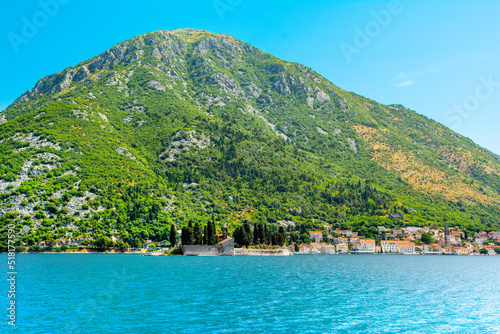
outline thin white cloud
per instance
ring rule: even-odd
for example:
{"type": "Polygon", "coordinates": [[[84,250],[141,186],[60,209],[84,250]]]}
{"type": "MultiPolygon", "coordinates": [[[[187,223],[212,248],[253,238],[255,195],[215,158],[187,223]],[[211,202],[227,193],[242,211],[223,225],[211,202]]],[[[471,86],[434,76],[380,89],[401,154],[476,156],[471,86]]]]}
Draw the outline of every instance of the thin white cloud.
{"type": "MultiPolygon", "coordinates": [[[[419,77],[424,76],[429,74],[433,74],[447,69],[453,67],[465,66],[466,65],[494,59],[493,54],[462,54],[464,55],[459,55],[452,59],[448,59],[439,63],[436,63],[426,68],[414,71],[409,73],[408,75],[414,77],[419,77]]],[[[398,78],[407,73],[401,72],[398,74],[398,78]]]]}
{"type": "Polygon", "coordinates": [[[397,87],[408,87],[412,86],[415,82],[414,80],[405,80],[407,81],[403,81],[394,85],[397,87]]]}

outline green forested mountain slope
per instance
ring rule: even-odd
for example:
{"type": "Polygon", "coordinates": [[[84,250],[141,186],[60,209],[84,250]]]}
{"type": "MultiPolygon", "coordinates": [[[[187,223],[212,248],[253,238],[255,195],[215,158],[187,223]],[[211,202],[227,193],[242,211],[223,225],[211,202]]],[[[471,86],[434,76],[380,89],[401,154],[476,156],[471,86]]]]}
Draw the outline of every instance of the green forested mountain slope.
{"type": "Polygon", "coordinates": [[[280,60],[230,36],[189,29],[148,33],[121,43],[96,57],[42,79],[0,115],[0,210],[2,225],[15,222],[26,244],[63,237],[113,235],[137,246],[145,239],[168,239],[167,227],[174,221],[183,226],[188,220],[205,221],[212,216],[233,228],[245,219],[275,224],[280,221],[293,221],[303,227],[329,225],[367,230],[381,224],[394,224],[387,219],[388,212],[400,212],[413,225],[454,224],[470,231],[500,227],[500,158],[441,125],[399,105],[385,106],[339,88],[305,66],[280,60]]]}

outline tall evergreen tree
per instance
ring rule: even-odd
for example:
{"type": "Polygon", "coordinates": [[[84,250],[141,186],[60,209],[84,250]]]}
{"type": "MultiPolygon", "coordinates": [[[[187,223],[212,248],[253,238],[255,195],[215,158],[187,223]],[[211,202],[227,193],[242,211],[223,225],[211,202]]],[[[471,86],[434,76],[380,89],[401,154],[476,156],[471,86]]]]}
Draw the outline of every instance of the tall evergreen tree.
{"type": "Polygon", "coordinates": [[[269,244],[276,245],[278,244],[278,234],[279,233],[275,232],[271,234],[271,243],[269,244]]]}
{"type": "Polygon", "coordinates": [[[268,226],[264,223],[263,222],[264,238],[265,242],[264,243],[268,245],[271,244],[272,240],[272,235],[270,230],[268,226]]]}
{"type": "Polygon", "coordinates": [[[194,241],[194,236],[192,227],[186,226],[182,228],[181,242],[183,246],[188,245],[193,245],[194,241]]]}
{"type": "Polygon", "coordinates": [[[202,245],[203,243],[202,237],[203,239],[203,237],[200,225],[199,223],[195,223],[194,230],[194,244],[197,245],[202,245]]]}
{"type": "Polygon", "coordinates": [[[219,239],[217,235],[216,225],[215,221],[212,221],[212,231],[213,231],[212,235],[212,239],[211,244],[214,245],[218,244],[219,243],[219,239]]]}
{"type": "Polygon", "coordinates": [[[254,238],[253,243],[256,244],[256,245],[261,243],[261,236],[260,227],[260,223],[255,223],[254,232],[254,238]]]}
{"type": "Polygon", "coordinates": [[[233,235],[235,243],[239,245],[240,246],[245,246],[246,234],[245,229],[241,226],[240,226],[236,228],[233,235]]]}
{"type": "Polygon", "coordinates": [[[170,243],[172,247],[175,247],[176,243],[176,229],[175,224],[171,224],[170,235],[170,243]]]}
{"type": "Polygon", "coordinates": [[[266,244],[266,228],[264,224],[263,223],[259,223],[258,225],[259,227],[258,234],[259,244],[266,244]]]}
{"type": "Polygon", "coordinates": [[[207,245],[213,245],[213,234],[214,234],[213,230],[213,226],[211,221],[210,220],[207,224],[207,245]]]}
{"type": "Polygon", "coordinates": [[[204,228],[203,239],[203,245],[208,245],[208,227],[206,224],[204,228]]]}
{"type": "Polygon", "coordinates": [[[243,225],[247,239],[248,245],[252,244],[254,236],[253,236],[250,224],[249,223],[247,220],[245,220],[243,225]]]}
{"type": "Polygon", "coordinates": [[[285,236],[285,231],[283,226],[280,226],[277,237],[277,245],[282,246],[285,244],[286,237],[285,236]]]}

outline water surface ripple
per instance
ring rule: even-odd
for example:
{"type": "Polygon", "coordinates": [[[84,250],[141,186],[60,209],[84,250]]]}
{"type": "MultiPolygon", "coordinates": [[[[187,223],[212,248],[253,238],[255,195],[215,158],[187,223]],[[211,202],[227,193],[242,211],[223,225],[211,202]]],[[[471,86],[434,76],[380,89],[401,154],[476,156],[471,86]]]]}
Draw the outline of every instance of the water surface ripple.
{"type": "MultiPolygon", "coordinates": [[[[378,255],[324,255],[281,257],[148,257],[120,254],[18,254],[17,311],[17,327],[10,332],[30,333],[289,333],[500,333],[500,257],[469,257],[378,255]]],[[[7,293],[2,293],[2,300],[6,310],[7,293]]],[[[6,274],[6,256],[2,256],[3,269],[6,274]]],[[[1,328],[8,328],[5,318],[1,328]]]]}

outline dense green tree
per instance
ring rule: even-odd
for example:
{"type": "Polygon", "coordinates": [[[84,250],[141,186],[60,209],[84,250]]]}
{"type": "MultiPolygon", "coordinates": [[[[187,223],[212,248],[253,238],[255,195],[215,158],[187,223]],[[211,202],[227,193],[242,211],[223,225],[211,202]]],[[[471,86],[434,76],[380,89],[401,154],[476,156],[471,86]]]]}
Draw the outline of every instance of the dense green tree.
{"type": "Polygon", "coordinates": [[[285,236],[285,231],[283,226],[280,226],[280,227],[277,234],[277,243],[275,244],[282,246],[285,244],[286,237],[285,236]]]}
{"type": "Polygon", "coordinates": [[[272,232],[269,227],[265,224],[263,224],[264,236],[265,241],[264,243],[268,245],[270,245],[272,242],[272,232]]]}
{"type": "Polygon", "coordinates": [[[114,242],[108,238],[104,236],[99,236],[94,242],[94,246],[100,248],[107,248],[112,247],[114,246],[114,242]]]}
{"type": "Polygon", "coordinates": [[[175,224],[171,224],[170,231],[170,235],[169,239],[171,246],[171,247],[175,247],[176,243],[176,234],[177,236],[176,228],[175,224]]]}
{"type": "Polygon", "coordinates": [[[361,236],[365,236],[366,238],[370,238],[371,236],[367,228],[363,225],[358,231],[358,234],[361,236]]]}
{"type": "Polygon", "coordinates": [[[300,234],[296,231],[294,231],[293,233],[292,231],[291,238],[292,242],[296,243],[300,243],[301,242],[301,238],[300,234]]]}
{"type": "Polygon", "coordinates": [[[246,232],[243,226],[238,226],[235,230],[233,234],[234,242],[240,246],[247,246],[245,245],[246,239],[246,232]]]}
{"type": "Polygon", "coordinates": [[[261,244],[262,236],[262,234],[260,230],[260,225],[259,223],[255,223],[254,230],[254,234],[253,243],[256,245],[261,244]]]}
{"type": "Polygon", "coordinates": [[[420,238],[421,242],[422,242],[426,244],[430,244],[429,245],[434,243],[434,241],[431,235],[427,233],[422,233],[421,240],[420,238]]]}
{"type": "Polygon", "coordinates": [[[268,229],[264,223],[256,223],[255,225],[254,238],[254,243],[257,244],[269,244],[271,240],[268,229]]]}
{"type": "Polygon", "coordinates": [[[209,244],[213,245],[217,245],[219,243],[219,239],[217,233],[216,225],[215,221],[212,221],[212,226],[211,243],[209,244]]]}
{"type": "Polygon", "coordinates": [[[214,245],[213,240],[213,235],[214,233],[213,228],[212,221],[209,221],[207,224],[206,230],[207,232],[207,245],[214,245]]]}
{"type": "Polygon", "coordinates": [[[182,227],[181,242],[183,246],[189,245],[193,245],[195,240],[194,237],[194,235],[193,228],[189,226],[182,227]]]}
{"type": "Polygon", "coordinates": [[[31,246],[28,250],[28,252],[39,252],[43,249],[38,245],[35,245],[31,246]]]}
{"type": "Polygon", "coordinates": [[[212,220],[207,223],[207,229],[206,227],[207,235],[207,244],[210,245],[215,245],[219,242],[216,230],[216,225],[214,220],[212,220]]]}
{"type": "Polygon", "coordinates": [[[245,219],[243,226],[245,231],[245,235],[247,239],[245,242],[245,243],[247,246],[252,244],[253,242],[253,235],[251,226],[247,219],[246,221],[245,219]]]}
{"type": "Polygon", "coordinates": [[[197,222],[194,227],[194,244],[197,245],[202,245],[203,243],[203,235],[202,233],[200,224],[197,222]]]}
{"type": "Polygon", "coordinates": [[[271,235],[271,240],[270,244],[274,245],[278,245],[278,232],[273,232],[271,235]]]}
{"type": "Polygon", "coordinates": [[[328,233],[326,230],[322,230],[322,237],[324,242],[329,242],[328,233]]]}
{"type": "Polygon", "coordinates": [[[127,243],[125,243],[121,240],[117,243],[117,247],[122,251],[124,251],[130,247],[127,243]]]}
{"type": "Polygon", "coordinates": [[[204,228],[203,237],[203,245],[208,245],[208,228],[207,224],[204,228]]]}

